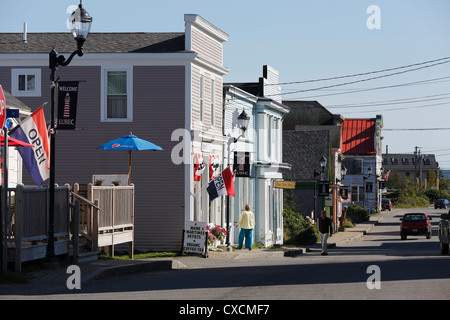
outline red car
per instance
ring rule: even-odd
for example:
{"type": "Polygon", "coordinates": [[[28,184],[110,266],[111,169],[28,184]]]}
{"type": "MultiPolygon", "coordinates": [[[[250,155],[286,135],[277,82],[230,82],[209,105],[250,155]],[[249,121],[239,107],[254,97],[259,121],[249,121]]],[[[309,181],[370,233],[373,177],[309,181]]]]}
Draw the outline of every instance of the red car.
{"type": "Polygon", "coordinates": [[[400,220],[402,221],[400,227],[401,239],[404,240],[407,238],[407,235],[426,235],[426,239],[430,239],[431,235],[431,227],[430,218],[424,213],[406,213],[400,220]]]}
{"type": "Polygon", "coordinates": [[[387,210],[391,211],[392,209],[392,203],[390,199],[382,198],[382,210],[387,210]]]}

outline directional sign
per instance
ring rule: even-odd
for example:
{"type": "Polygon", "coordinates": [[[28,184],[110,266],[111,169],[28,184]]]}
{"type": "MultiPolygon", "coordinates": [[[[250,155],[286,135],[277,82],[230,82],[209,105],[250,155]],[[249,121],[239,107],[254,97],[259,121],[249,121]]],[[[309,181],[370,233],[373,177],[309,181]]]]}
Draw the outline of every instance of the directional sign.
{"type": "Polygon", "coordinates": [[[0,86],[0,120],[1,128],[3,128],[3,125],[5,121],[6,115],[6,101],[2,88],[1,84],[0,86]]]}
{"type": "Polygon", "coordinates": [[[295,189],[296,183],[295,181],[285,181],[278,180],[274,181],[274,188],[287,189],[295,189]]]}

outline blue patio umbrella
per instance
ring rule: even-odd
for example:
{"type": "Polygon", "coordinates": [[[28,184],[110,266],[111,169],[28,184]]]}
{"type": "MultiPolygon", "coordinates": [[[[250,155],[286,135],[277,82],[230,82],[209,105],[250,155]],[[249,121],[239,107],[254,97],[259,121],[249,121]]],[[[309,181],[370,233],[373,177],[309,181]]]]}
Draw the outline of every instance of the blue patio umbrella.
{"type": "Polygon", "coordinates": [[[130,185],[131,165],[131,151],[133,150],[140,151],[145,150],[160,151],[164,151],[162,148],[156,145],[151,142],[141,139],[134,135],[130,131],[130,134],[118,139],[109,142],[97,148],[97,149],[112,150],[127,150],[129,155],[129,161],[128,166],[129,164],[128,173],[128,185],[130,185]]]}

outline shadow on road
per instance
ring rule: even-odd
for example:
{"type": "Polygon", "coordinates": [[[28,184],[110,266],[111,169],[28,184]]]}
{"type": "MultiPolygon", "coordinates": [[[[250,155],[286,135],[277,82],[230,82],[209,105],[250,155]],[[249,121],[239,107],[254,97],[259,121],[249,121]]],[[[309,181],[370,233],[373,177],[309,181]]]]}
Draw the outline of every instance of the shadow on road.
{"type": "MultiPolygon", "coordinates": [[[[199,289],[232,288],[267,286],[285,286],[315,284],[330,284],[366,282],[368,277],[367,269],[370,265],[374,264],[380,267],[383,281],[397,281],[443,279],[448,279],[450,275],[447,268],[442,267],[442,259],[446,259],[445,263],[450,262],[450,258],[445,257],[435,258],[398,259],[372,262],[358,262],[330,263],[323,261],[317,263],[244,267],[223,267],[215,268],[174,270],[165,272],[156,272],[130,276],[117,277],[112,281],[97,280],[84,284],[82,290],[70,291],[62,284],[57,287],[35,288],[31,289],[25,285],[12,287],[11,292],[2,292],[3,295],[21,295],[25,296],[42,295],[77,294],[119,292],[127,293],[149,291],[199,289]]],[[[359,248],[346,247],[344,251],[348,253],[358,254],[369,248],[359,248]]],[[[329,257],[316,257],[320,259],[325,259],[329,257]]]]}

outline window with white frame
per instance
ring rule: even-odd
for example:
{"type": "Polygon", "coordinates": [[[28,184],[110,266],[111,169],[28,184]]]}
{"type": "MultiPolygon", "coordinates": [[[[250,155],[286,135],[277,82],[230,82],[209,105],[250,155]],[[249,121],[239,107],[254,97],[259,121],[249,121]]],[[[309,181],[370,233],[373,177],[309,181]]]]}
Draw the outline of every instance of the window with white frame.
{"type": "Polygon", "coordinates": [[[351,187],[351,201],[354,202],[363,202],[364,200],[364,188],[363,186],[353,185],[351,187]]]}
{"type": "Polygon", "coordinates": [[[214,79],[211,79],[211,96],[210,98],[211,108],[210,112],[211,116],[211,126],[214,126],[215,124],[214,112],[215,96],[215,83],[214,79]]]}
{"type": "Polygon", "coordinates": [[[280,134],[279,129],[279,120],[278,118],[274,118],[274,132],[273,136],[274,152],[274,158],[273,156],[274,161],[280,161],[280,147],[279,138],[280,134]]]}
{"type": "Polygon", "coordinates": [[[14,96],[19,96],[27,97],[25,96],[33,97],[37,97],[41,96],[41,69],[12,69],[11,74],[12,79],[11,84],[11,94],[14,96]]]}
{"type": "Polygon", "coordinates": [[[130,92],[132,87],[131,80],[131,76],[129,70],[106,70],[104,74],[105,93],[103,106],[103,114],[102,119],[105,121],[132,121],[132,112],[130,92]]]}
{"type": "Polygon", "coordinates": [[[200,75],[200,95],[199,100],[200,106],[200,120],[203,124],[204,118],[204,75],[200,75]]]}

